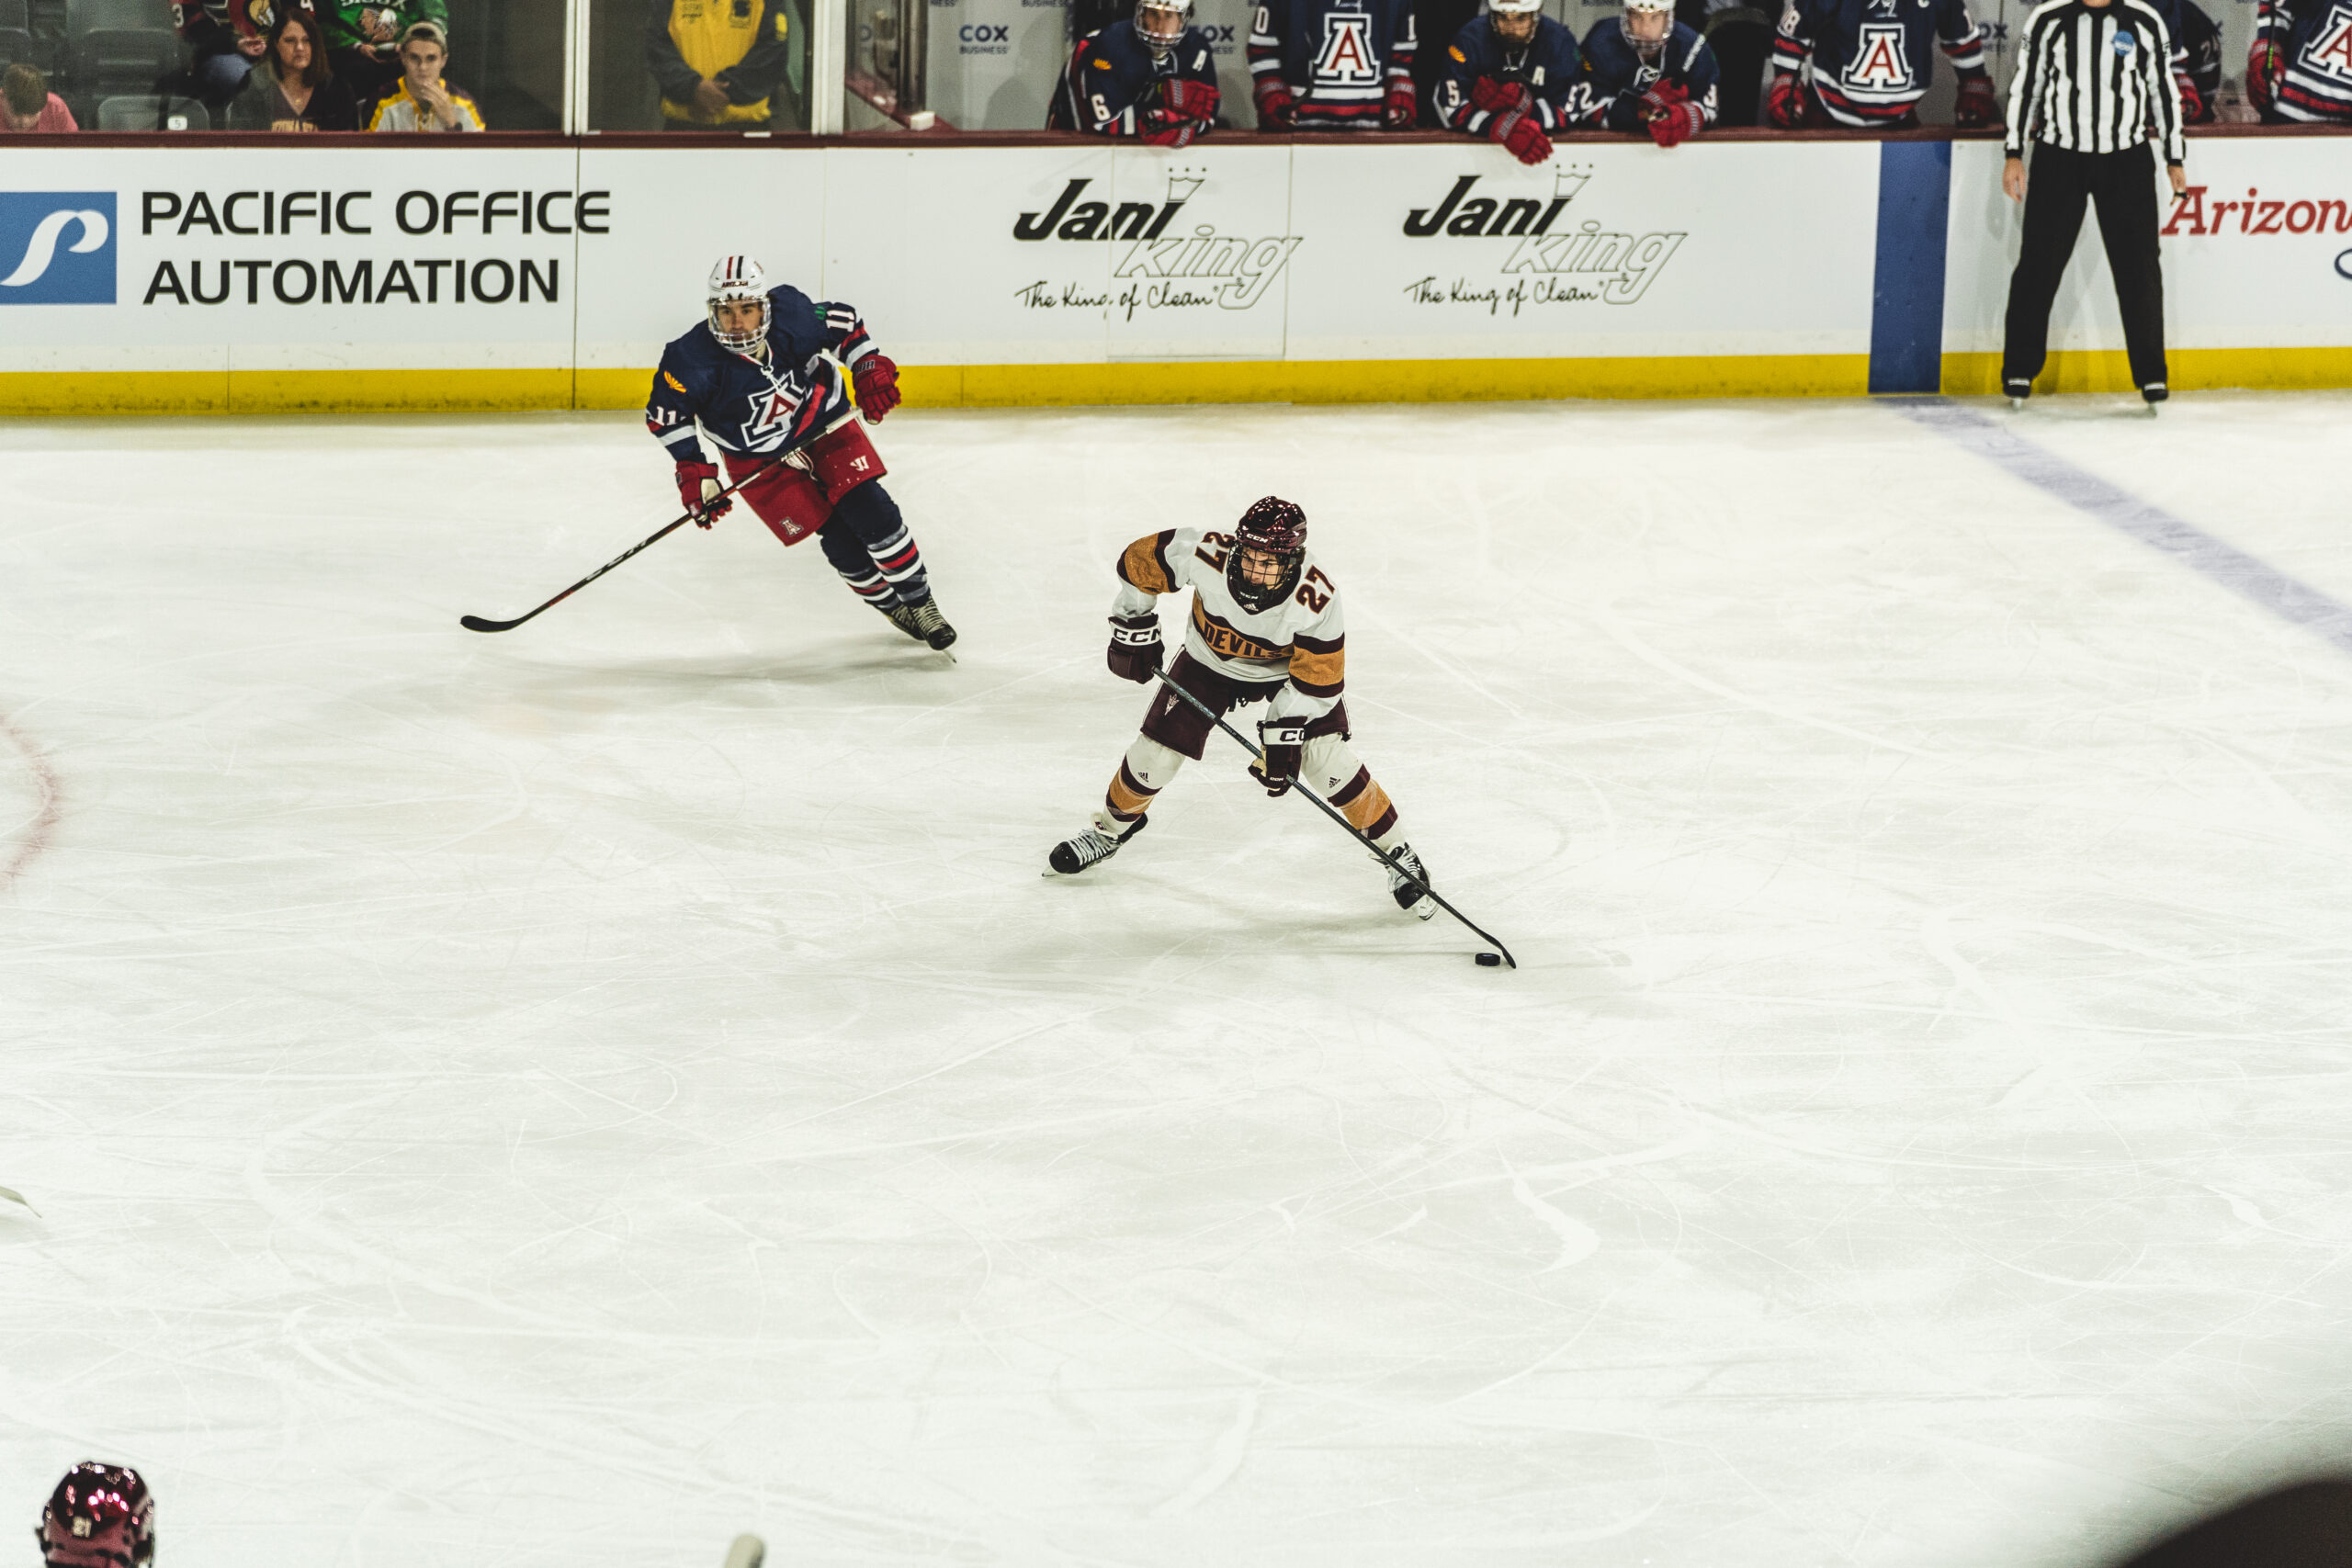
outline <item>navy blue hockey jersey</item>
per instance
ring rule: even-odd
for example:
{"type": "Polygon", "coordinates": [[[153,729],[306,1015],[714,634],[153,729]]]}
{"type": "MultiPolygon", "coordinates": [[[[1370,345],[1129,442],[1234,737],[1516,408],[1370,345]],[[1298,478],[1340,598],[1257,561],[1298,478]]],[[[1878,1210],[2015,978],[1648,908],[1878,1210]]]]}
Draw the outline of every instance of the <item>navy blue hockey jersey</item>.
{"type": "Polygon", "coordinates": [[[1445,127],[1476,136],[1487,136],[1493,113],[1476,107],[1472,87],[1482,76],[1503,84],[1522,83],[1529,88],[1532,113],[1547,134],[1589,118],[1581,66],[1574,35],[1567,27],[1547,17],[1539,17],[1536,33],[1524,48],[1513,50],[1497,34],[1488,18],[1481,15],[1464,26],[1447,50],[1433,97],[1436,113],[1445,127]]]}
{"type": "Polygon", "coordinates": [[[695,428],[729,453],[781,456],[812,441],[849,414],[853,407],[842,367],[877,351],[856,311],[846,304],[815,302],[788,285],[769,291],[771,320],[763,360],[720,346],[706,320],[664,347],[647,406],[647,427],[678,462],[706,460],[695,428]]]}
{"type": "Polygon", "coordinates": [[[1143,116],[1159,105],[1159,83],[1170,79],[1193,80],[1217,87],[1212,46],[1201,29],[1187,28],[1178,44],[1163,58],[1156,60],[1129,21],[1119,21],[1092,31],[1078,43],[1050,107],[1047,129],[1131,138],[1144,133],[1143,116]]]}
{"type": "Polygon", "coordinates": [[[1677,22],[1656,60],[1645,63],[1625,35],[1622,20],[1611,17],[1595,24],[1584,41],[1583,50],[1592,122],[1623,133],[1644,130],[1638,109],[1643,96],[1661,78],[1678,83],[1686,89],[1689,101],[1701,110],[1702,127],[1715,124],[1719,111],[1720,66],[1706,39],[1691,27],[1677,22]]]}
{"type": "Polygon", "coordinates": [[[1773,63],[1780,72],[1796,72],[1810,56],[1814,88],[1831,121],[1854,128],[1883,128],[1907,117],[1930,83],[1933,42],[1939,38],[1955,68],[1966,73],[1984,69],[1983,35],[1962,0],[1787,0],[1774,44],[1773,63]]]}
{"type": "Polygon", "coordinates": [[[2278,46],[2284,70],[2276,85],[2274,100],[2263,115],[2267,121],[2352,122],[2352,0],[2263,0],[2256,16],[2256,39],[2278,46]]]}
{"type": "Polygon", "coordinates": [[[1299,130],[1378,130],[1382,124],[1385,99],[1394,83],[1408,85],[1416,45],[1411,0],[1260,0],[1247,50],[1254,85],[1274,78],[1285,83],[1296,103],[1299,130]]]}

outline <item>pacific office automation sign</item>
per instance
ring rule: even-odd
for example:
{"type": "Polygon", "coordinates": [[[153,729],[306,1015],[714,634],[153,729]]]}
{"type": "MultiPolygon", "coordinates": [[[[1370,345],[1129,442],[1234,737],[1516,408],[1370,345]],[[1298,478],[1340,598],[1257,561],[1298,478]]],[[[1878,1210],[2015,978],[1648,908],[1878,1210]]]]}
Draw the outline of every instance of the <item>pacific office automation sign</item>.
{"type": "Polygon", "coordinates": [[[563,303],[565,262],[576,236],[609,233],[610,195],[605,191],[411,187],[396,191],[322,188],[147,188],[138,192],[138,233],[154,254],[134,292],[139,304],[149,307],[278,306],[548,307],[563,303]]]}

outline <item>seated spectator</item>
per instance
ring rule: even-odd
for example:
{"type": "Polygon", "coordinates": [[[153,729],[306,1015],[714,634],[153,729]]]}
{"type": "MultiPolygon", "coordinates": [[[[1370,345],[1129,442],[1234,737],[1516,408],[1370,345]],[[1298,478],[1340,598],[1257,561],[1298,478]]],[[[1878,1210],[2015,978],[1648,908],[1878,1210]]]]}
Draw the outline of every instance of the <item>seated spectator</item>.
{"type": "Polygon", "coordinates": [[[243,87],[253,67],[266,53],[270,0],[172,0],[176,30],[191,49],[191,64],[187,73],[188,92],[217,111],[223,110],[243,87]]]}
{"type": "MultiPolygon", "coordinates": [[[[2222,83],[2222,40],[2219,28],[2208,14],[2191,0],[2178,0],[2179,17],[2177,29],[2172,29],[2175,51],[2177,85],[2181,95],[2183,124],[2210,124],[2215,119],[2215,103],[2222,83]]],[[[2173,19],[2166,17],[2169,29],[2173,19]]]]}
{"type": "Polygon", "coordinates": [[[1691,27],[1676,19],[1672,0],[1628,0],[1620,18],[1597,23],[1585,39],[1584,51],[1593,123],[1619,132],[1647,132],[1660,148],[1671,148],[1714,122],[1718,107],[1719,67],[1709,43],[1691,27]]]}
{"type": "Polygon", "coordinates": [[[1440,87],[1452,62],[1448,48],[1439,47],[1455,39],[1464,27],[1479,18],[1484,9],[1481,0],[1412,0],[1416,39],[1429,39],[1429,47],[1417,49],[1411,70],[1419,110],[1419,126],[1442,130],[1446,124],[1440,105],[1440,87]]]}
{"type": "Polygon", "coordinates": [[[2347,29],[2338,25],[2335,6],[2314,0],[2262,0],[2257,11],[2246,73],[2246,96],[2264,123],[2352,123],[2352,68],[2346,64],[2347,29]]]}
{"type": "Polygon", "coordinates": [[[328,61],[319,20],[311,13],[288,6],[279,12],[262,64],[253,72],[248,89],[232,105],[231,130],[291,132],[357,130],[356,107],[350,85],[335,75],[328,61]]]}
{"type": "Polygon", "coordinates": [[[782,0],[663,0],[654,6],[646,41],[649,69],[660,90],[665,129],[683,130],[756,130],[770,126],[773,96],[781,87],[787,61],[788,17],[782,0]]]}
{"type": "Polygon", "coordinates": [[[1190,25],[1192,0],[1138,0],[1132,19],[1105,25],[1079,42],[1049,108],[1048,129],[1083,131],[1101,136],[1136,138],[1154,145],[1182,147],[1213,128],[1220,98],[1211,43],[1204,33],[1190,25]]]}
{"type": "Polygon", "coordinates": [[[367,103],[387,92],[401,70],[398,42],[414,23],[426,20],[446,32],[447,22],[447,0],[319,0],[333,69],[353,96],[356,104],[367,103]]]}
{"type": "Polygon", "coordinates": [[[70,1470],[52,1491],[36,1532],[44,1568],[92,1568],[98,1563],[119,1568],[152,1568],[155,1555],[154,1505],[143,1480],[135,1469],[85,1461],[70,1470]]]}
{"type": "Polygon", "coordinates": [[[441,28],[432,22],[416,22],[406,30],[401,49],[403,73],[394,93],[376,103],[368,129],[378,131],[479,131],[486,129],[477,106],[467,93],[441,79],[447,58],[446,38],[441,28]]]}
{"type": "Polygon", "coordinates": [[[1566,26],[1541,14],[1542,0],[1491,0],[1489,13],[1463,26],[1445,52],[1433,106],[1437,118],[1446,128],[1501,143],[1525,164],[1538,164],[1553,155],[1548,132],[1567,129],[1590,115],[1575,36],[1566,26]]]}
{"type": "Polygon", "coordinates": [[[0,99],[5,99],[5,112],[0,112],[0,130],[18,133],[77,131],[79,128],[68,106],[56,95],[49,91],[40,71],[28,64],[11,65],[0,79],[0,99]]]}
{"type": "Polygon", "coordinates": [[[1411,70],[1417,45],[1411,0],[1259,0],[1247,48],[1260,131],[1411,130],[1419,114],[1411,70]]]}
{"type": "Polygon", "coordinates": [[[1828,125],[1870,130],[1910,130],[1919,124],[1915,107],[1931,81],[1934,40],[1939,37],[1959,76],[1954,121],[1961,129],[1981,129],[2000,120],[1999,106],[1984,62],[1984,37],[1962,0],[1926,0],[1888,9],[1883,0],[1787,0],[1773,49],[1775,76],[1767,95],[1767,118],[1781,130],[1799,130],[1828,125]],[[1801,80],[1801,72],[1809,60],[1813,68],[1810,86],[1801,80]]]}

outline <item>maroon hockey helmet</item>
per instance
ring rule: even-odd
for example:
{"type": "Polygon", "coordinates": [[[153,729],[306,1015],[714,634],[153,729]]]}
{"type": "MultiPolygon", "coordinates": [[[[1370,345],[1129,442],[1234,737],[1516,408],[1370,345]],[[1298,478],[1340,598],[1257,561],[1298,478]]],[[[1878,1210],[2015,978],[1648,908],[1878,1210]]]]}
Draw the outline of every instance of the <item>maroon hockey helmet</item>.
{"type": "Polygon", "coordinates": [[[1227,585],[1237,601],[1252,612],[1261,611],[1287,597],[1298,583],[1307,532],[1306,516],[1299,505],[1272,495],[1250,505],[1235,527],[1236,547],[1227,558],[1227,585]],[[1282,564],[1278,582],[1269,585],[1250,582],[1242,573],[1242,555],[1245,548],[1269,553],[1282,564]]]}
{"type": "Polygon", "coordinates": [[[44,1509],[37,1534],[46,1568],[144,1568],[154,1560],[154,1504],[141,1477],[134,1469],[90,1461],[78,1464],[59,1483],[44,1509]]]}

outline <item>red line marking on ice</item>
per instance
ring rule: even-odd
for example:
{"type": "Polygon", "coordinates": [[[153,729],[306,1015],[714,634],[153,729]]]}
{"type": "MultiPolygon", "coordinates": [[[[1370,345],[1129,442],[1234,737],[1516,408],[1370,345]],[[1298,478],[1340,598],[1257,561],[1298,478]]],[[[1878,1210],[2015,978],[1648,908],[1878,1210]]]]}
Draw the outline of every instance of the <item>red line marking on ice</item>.
{"type": "Polygon", "coordinates": [[[0,888],[11,885],[30,863],[51,845],[62,815],[61,805],[62,792],[58,776],[47,759],[25,734],[6,717],[0,717],[0,730],[22,755],[34,784],[38,805],[32,821],[19,831],[5,865],[0,867],[0,888]]]}

